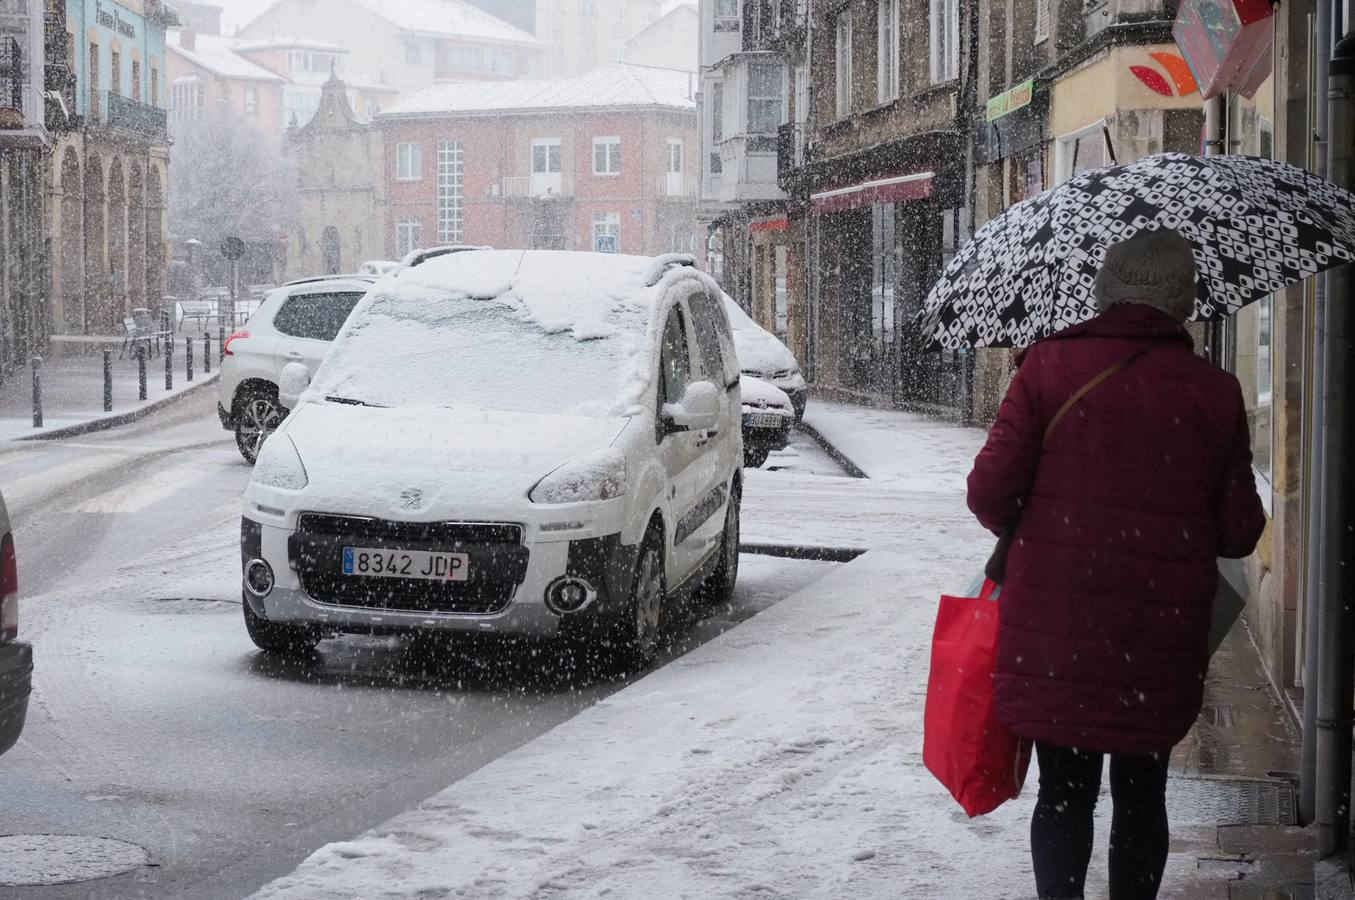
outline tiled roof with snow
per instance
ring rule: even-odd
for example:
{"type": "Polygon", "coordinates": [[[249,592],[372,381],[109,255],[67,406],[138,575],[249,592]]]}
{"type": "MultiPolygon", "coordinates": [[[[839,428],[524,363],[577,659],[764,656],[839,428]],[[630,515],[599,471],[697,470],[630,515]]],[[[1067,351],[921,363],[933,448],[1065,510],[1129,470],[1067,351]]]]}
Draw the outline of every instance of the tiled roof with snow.
{"type": "Polygon", "coordinates": [[[534,36],[462,0],[354,0],[375,14],[408,32],[453,37],[463,40],[530,46],[545,46],[534,36]]]}
{"type": "Polygon", "coordinates": [[[282,82],[286,80],[270,70],[243,57],[236,52],[241,41],[235,38],[198,34],[194,49],[190,50],[181,45],[182,32],[175,30],[167,33],[167,43],[170,49],[198,67],[224,78],[273,82],[282,82]]]}
{"type": "Polygon", "coordinates": [[[553,81],[462,82],[443,84],[420,91],[382,113],[382,117],[405,116],[431,116],[464,113],[497,112],[531,112],[590,108],[661,107],[694,111],[693,85],[689,72],[624,64],[594,70],[571,78],[553,81]]]}
{"type": "Polygon", "coordinates": [[[661,8],[660,18],[664,17],[675,10],[682,7],[688,7],[697,12],[697,4],[696,0],[665,0],[661,8]]]}
{"type": "Polygon", "coordinates": [[[292,37],[247,38],[239,41],[235,47],[235,51],[253,51],[283,49],[299,49],[346,54],[350,52],[349,48],[341,45],[322,41],[292,36],[292,37]]]}

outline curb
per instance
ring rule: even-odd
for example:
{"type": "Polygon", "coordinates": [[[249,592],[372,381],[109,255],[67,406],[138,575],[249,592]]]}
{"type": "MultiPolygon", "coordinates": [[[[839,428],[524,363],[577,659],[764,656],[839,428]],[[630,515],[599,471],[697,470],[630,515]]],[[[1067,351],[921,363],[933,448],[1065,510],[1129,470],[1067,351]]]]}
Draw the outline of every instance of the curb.
{"type": "Polygon", "coordinates": [[[741,543],[739,552],[772,557],[833,562],[850,562],[869,552],[869,548],[849,548],[805,545],[741,543]]]}
{"type": "Polygon", "coordinates": [[[135,422],[174,403],[179,400],[215,383],[220,372],[213,372],[201,381],[168,397],[161,398],[129,412],[118,414],[114,414],[82,423],[14,438],[11,441],[43,441],[60,440],[111,429],[135,422]]]}
{"type": "Polygon", "coordinates": [[[829,441],[813,426],[806,421],[802,420],[794,426],[799,431],[809,437],[817,444],[852,478],[869,479],[867,473],[858,466],[829,441]]]}

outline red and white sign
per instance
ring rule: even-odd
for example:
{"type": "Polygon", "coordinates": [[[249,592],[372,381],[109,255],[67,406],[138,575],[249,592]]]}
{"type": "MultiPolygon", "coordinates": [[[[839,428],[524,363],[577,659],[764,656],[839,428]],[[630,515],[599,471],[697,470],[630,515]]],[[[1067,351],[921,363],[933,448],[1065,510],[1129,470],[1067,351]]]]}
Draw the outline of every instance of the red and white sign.
{"type": "Polygon", "coordinates": [[[1199,86],[1201,95],[1205,100],[1229,91],[1251,98],[1270,72],[1274,25],[1271,0],[1182,0],[1173,32],[1176,43],[1199,86]]]}

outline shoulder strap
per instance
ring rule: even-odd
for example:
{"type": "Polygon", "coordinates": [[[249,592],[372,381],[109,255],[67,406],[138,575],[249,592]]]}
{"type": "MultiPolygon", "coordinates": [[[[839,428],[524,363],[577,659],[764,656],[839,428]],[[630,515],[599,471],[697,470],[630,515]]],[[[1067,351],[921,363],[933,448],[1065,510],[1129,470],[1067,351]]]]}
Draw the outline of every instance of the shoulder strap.
{"type": "Polygon", "coordinates": [[[1097,374],[1069,397],[1051,419],[1044,433],[1042,441],[1047,441],[1050,434],[1072,407],[1096,387],[1104,381],[1123,369],[1140,357],[1153,350],[1156,346],[1150,346],[1136,351],[1115,362],[1097,374]]]}

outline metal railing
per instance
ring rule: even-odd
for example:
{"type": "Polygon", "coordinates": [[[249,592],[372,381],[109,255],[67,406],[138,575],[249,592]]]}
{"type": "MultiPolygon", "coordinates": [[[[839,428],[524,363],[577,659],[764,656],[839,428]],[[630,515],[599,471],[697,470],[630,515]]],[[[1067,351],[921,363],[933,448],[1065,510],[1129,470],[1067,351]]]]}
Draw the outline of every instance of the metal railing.
{"type": "Polygon", "coordinates": [[[657,193],[660,198],[669,199],[693,199],[698,195],[699,180],[696,175],[681,173],[666,173],[659,176],[657,183],[657,193]]]}
{"type": "Polygon", "coordinates": [[[506,176],[501,179],[500,194],[506,198],[523,198],[556,199],[573,197],[573,183],[561,173],[539,173],[534,175],[520,176],[506,176]]]}
{"type": "Polygon", "coordinates": [[[166,110],[121,95],[112,91],[107,91],[107,122],[110,126],[134,133],[155,138],[165,138],[167,131],[167,114],[166,110]]]}

